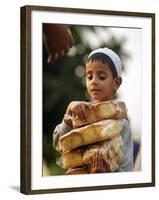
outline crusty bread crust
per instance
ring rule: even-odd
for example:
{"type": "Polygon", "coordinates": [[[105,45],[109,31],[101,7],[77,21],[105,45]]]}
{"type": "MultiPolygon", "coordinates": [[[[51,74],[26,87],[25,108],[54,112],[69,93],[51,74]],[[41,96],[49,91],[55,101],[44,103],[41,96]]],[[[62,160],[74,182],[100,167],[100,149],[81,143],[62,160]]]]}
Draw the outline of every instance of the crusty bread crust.
{"type": "Polygon", "coordinates": [[[66,169],[71,168],[83,166],[88,166],[90,163],[90,159],[95,153],[97,150],[103,157],[103,158],[107,163],[110,169],[110,171],[115,171],[118,167],[122,160],[122,148],[123,142],[122,144],[122,139],[121,135],[117,135],[111,139],[106,140],[95,144],[89,145],[73,151],[62,154],[62,167],[66,169]]]}
{"type": "Polygon", "coordinates": [[[88,125],[87,126],[75,129],[72,130],[61,137],[59,141],[59,147],[62,152],[70,151],[79,147],[90,144],[94,143],[108,139],[112,138],[117,135],[121,133],[123,126],[122,120],[113,120],[109,119],[111,120],[105,120],[88,125]]]}
{"type": "Polygon", "coordinates": [[[86,125],[103,120],[108,119],[119,119],[126,118],[127,116],[127,110],[124,102],[120,101],[105,101],[107,102],[94,103],[90,103],[90,104],[92,107],[92,112],[89,112],[88,116],[86,121],[81,121],[81,120],[78,116],[74,117],[72,117],[72,123],[74,128],[80,127],[86,125]]]}
{"type": "Polygon", "coordinates": [[[78,167],[80,168],[74,168],[68,169],[65,174],[65,175],[69,175],[82,174],[88,174],[89,173],[87,169],[88,168],[82,167],[83,168],[78,167]]]}

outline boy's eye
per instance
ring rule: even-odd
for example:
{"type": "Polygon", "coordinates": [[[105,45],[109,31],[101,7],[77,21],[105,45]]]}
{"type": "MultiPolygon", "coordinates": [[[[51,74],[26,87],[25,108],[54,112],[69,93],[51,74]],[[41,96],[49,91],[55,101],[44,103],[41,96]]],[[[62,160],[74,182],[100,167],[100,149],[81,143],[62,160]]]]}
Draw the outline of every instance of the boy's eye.
{"type": "Polygon", "coordinates": [[[88,80],[92,80],[93,76],[91,74],[87,74],[87,78],[88,80]]]}
{"type": "Polygon", "coordinates": [[[105,80],[105,77],[101,76],[98,78],[101,80],[105,80]]]}
{"type": "Polygon", "coordinates": [[[99,74],[99,79],[101,80],[105,80],[106,79],[106,75],[104,74],[99,74]]]}

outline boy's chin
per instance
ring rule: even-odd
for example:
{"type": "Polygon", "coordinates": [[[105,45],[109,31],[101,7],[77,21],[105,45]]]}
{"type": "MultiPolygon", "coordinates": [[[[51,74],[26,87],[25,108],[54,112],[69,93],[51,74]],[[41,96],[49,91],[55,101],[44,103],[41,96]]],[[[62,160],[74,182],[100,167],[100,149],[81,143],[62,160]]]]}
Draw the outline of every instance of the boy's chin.
{"type": "Polygon", "coordinates": [[[99,98],[96,98],[94,97],[92,98],[91,98],[93,102],[100,102],[103,101],[99,98]]]}
{"type": "Polygon", "coordinates": [[[102,98],[97,97],[93,97],[90,99],[94,102],[99,102],[110,101],[114,99],[102,98]]]}

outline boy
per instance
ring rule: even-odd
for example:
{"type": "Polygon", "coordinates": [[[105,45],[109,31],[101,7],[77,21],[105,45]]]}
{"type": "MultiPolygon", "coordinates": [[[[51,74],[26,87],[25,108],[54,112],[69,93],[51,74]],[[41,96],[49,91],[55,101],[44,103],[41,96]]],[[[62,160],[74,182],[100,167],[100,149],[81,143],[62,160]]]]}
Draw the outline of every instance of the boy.
{"type": "MultiPolygon", "coordinates": [[[[110,49],[106,48],[101,48],[91,52],[86,62],[86,85],[88,93],[92,101],[96,102],[100,102],[114,100],[117,91],[122,82],[121,74],[122,70],[122,66],[121,61],[119,57],[115,52],[110,49]]],[[[68,106],[65,114],[62,123],[57,126],[53,134],[53,144],[56,149],[60,136],[61,136],[71,130],[72,128],[71,120],[65,120],[70,116],[78,116],[84,122],[87,118],[88,112],[92,111],[90,105],[88,102],[78,101],[72,101],[68,106]]],[[[123,141],[123,160],[118,170],[117,171],[133,171],[133,144],[129,127],[128,120],[123,118],[123,129],[121,134],[123,141]]],[[[107,164],[102,157],[98,151],[90,160],[90,169],[91,173],[96,173],[109,172],[109,167],[108,169],[107,164]]]]}

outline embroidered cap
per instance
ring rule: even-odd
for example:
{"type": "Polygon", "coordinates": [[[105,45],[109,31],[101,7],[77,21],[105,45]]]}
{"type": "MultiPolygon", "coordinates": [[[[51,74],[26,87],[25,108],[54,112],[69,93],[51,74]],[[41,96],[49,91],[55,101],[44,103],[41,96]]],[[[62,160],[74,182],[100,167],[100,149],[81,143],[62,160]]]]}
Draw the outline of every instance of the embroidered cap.
{"type": "Polygon", "coordinates": [[[106,47],[104,48],[100,48],[93,51],[89,54],[88,59],[94,54],[97,53],[101,53],[105,54],[110,57],[110,58],[114,64],[115,67],[117,72],[118,77],[120,77],[122,72],[122,65],[120,57],[112,50],[106,47]]]}

